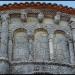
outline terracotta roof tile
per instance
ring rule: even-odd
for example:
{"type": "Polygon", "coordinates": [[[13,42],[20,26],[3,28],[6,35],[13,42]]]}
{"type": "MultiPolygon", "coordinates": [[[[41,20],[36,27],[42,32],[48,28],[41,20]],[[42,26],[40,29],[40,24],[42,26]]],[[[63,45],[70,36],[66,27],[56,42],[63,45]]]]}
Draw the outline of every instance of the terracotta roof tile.
{"type": "Polygon", "coordinates": [[[46,9],[50,10],[50,9],[62,12],[73,15],[75,15],[75,8],[70,7],[66,6],[64,6],[61,4],[57,5],[56,3],[52,4],[53,3],[44,3],[46,2],[42,3],[38,2],[34,3],[35,2],[28,3],[30,2],[26,2],[24,3],[17,3],[11,4],[10,2],[7,6],[7,4],[2,4],[4,5],[0,6],[0,11],[12,10],[19,9],[24,9],[30,7],[30,8],[39,9],[46,9]]]}

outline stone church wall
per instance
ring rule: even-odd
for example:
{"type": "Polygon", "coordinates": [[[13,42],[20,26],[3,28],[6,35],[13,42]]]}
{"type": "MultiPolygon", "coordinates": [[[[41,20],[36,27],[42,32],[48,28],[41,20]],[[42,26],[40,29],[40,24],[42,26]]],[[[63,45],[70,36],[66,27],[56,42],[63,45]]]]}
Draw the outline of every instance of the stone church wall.
{"type": "Polygon", "coordinates": [[[32,16],[27,15],[27,13],[22,13],[23,12],[19,13],[12,13],[14,14],[3,13],[1,14],[0,27],[0,73],[4,73],[21,74],[31,74],[45,72],[52,74],[73,74],[75,73],[74,69],[75,59],[75,50],[74,52],[75,47],[74,38],[75,40],[74,25],[75,23],[70,20],[71,21],[66,21],[65,19],[67,18],[61,18],[60,14],[55,14],[57,15],[52,18],[48,17],[45,17],[43,13],[38,13],[40,14],[36,16],[30,15],[32,16]],[[69,24],[69,22],[72,22],[72,23],[69,24]]]}

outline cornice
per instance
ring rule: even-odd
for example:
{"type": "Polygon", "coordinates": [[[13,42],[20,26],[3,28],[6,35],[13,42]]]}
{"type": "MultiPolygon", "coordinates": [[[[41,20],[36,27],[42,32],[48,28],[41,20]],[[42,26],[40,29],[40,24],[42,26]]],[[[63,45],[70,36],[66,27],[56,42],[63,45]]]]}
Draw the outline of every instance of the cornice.
{"type": "Polygon", "coordinates": [[[70,7],[61,5],[54,4],[48,3],[44,3],[36,2],[38,3],[30,2],[32,3],[24,2],[26,3],[21,3],[17,4],[19,3],[9,4],[7,5],[5,4],[1,6],[0,7],[0,11],[14,10],[21,9],[25,9],[29,8],[34,9],[43,9],[52,10],[64,13],[72,15],[75,15],[75,8],[70,7]]]}

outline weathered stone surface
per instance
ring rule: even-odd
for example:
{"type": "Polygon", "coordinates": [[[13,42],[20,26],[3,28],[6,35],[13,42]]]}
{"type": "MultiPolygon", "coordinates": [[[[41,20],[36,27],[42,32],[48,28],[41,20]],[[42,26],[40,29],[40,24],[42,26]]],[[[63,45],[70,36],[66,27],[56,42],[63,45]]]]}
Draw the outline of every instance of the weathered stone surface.
{"type": "Polygon", "coordinates": [[[54,18],[54,22],[57,24],[59,24],[60,20],[60,12],[57,12],[57,13],[54,18]]]}
{"type": "MultiPolygon", "coordinates": [[[[74,23],[75,22],[71,23],[72,30],[68,24],[70,22],[65,21],[62,19],[61,18],[62,12],[61,15],[58,13],[57,13],[54,19],[50,17],[44,16],[44,13],[40,13],[36,15],[35,13],[27,13],[31,15],[26,15],[28,14],[24,12],[26,11],[20,12],[17,11],[16,15],[14,17],[15,11],[8,15],[13,15],[11,16],[10,16],[10,20],[9,17],[7,14],[2,15],[2,19],[0,24],[1,30],[0,29],[1,34],[0,37],[1,37],[0,42],[1,40],[0,53],[0,61],[3,61],[1,62],[0,63],[0,73],[6,74],[4,73],[21,74],[27,74],[42,73],[59,74],[74,74],[75,72],[75,68],[69,65],[74,65],[75,63],[75,31],[74,27],[75,27],[74,23]],[[7,63],[3,63],[6,61],[8,61],[7,63]],[[18,14],[19,13],[20,13],[19,17],[18,14]],[[9,19],[10,21],[10,23],[9,24],[9,19]],[[10,71],[9,69],[10,66],[10,71]],[[8,63],[9,61],[9,65],[8,63]],[[26,21],[23,21],[24,20],[26,21]]],[[[74,22],[74,18],[70,20],[73,20],[74,22]]],[[[36,10],[37,12],[37,9],[36,10]]]]}
{"type": "Polygon", "coordinates": [[[4,62],[0,62],[0,74],[9,74],[9,64],[4,62]]]}

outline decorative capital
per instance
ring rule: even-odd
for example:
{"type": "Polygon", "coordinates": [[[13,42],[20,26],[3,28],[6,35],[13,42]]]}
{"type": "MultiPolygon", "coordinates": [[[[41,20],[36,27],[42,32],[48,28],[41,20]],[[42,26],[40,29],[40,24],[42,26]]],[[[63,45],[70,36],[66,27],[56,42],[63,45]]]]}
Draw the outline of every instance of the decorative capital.
{"type": "Polygon", "coordinates": [[[49,39],[53,39],[54,35],[53,37],[53,34],[49,34],[49,39]]]}
{"type": "Polygon", "coordinates": [[[68,32],[67,35],[65,35],[68,41],[72,42],[72,38],[68,32]]]}
{"type": "Polygon", "coordinates": [[[70,24],[73,30],[74,28],[75,30],[75,21],[74,21],[70,24]]]}
{"type": "Polygon", "coordinates": [[[32,41],[34,38],[34,36],[30,34],[29,36],[28,34],[28,39],[32,41]]]}

